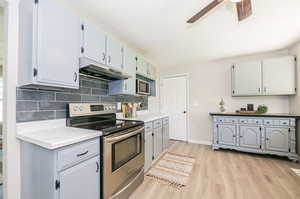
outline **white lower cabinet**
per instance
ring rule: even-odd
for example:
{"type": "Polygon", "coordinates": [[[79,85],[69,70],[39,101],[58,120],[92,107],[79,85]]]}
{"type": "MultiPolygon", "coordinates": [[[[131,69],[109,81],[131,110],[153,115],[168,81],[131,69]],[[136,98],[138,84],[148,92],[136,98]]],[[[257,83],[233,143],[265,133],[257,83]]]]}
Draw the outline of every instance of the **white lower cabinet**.
{"type": "Polygon", "coordinates": [[[168,146],[169,136],[169,128],[168,121],[169,121],[168,117],[165,117],[165,118],[157,120],[152,121],[145,123],[145,172],[150,168],[153,162],[154,161],[158,159],[162,153],[166,150],[168,146]]]}
{"type": "Polygon", "coordinates": [[[25,142],[21,142],[21,162],[22,184],[21,191],[22,199],[80,199],[84,198],[91,199],[97,199],[101,198],[100,191],[100,138],[91,140],[80,143],[54,150],[50,150],[25,142]]]}
{"type": "Polygon", "coordinates": [[[261,127],[259,126],[249,126],[241,125],[239,128],[239,146],[241,147],[245,147],[257,149],[261,148],[261,127]]]}
{"type": "Polygon", "coordinates": [[[59,173],[60,185],[60,199],[81,199],[85,198],[92,199],[98,199],[100,196],[100,188],[99,190],[100,184],[100,157],[98,156],[77,165],[59,173]]]}
{"type": "Polygon", "coordinates": [[[223,148],[255,153],[285,156],[292,160],[298,160],[298,156],[296,152],[296,117],[287,117],[283,118],[277,117],[258,117],[232,116],[221,116],[215,115],[213,118],[213,149],[223,148]]]}
{"type": "Polygon", "coordinates": [[[266,139],[265,137],[266,143],[266,150],[284,152],[288,152],[289,150],[289,128],[279,128],[277,127],[273,128],[268,127],[264,129],[266,130],[265,131],[266,139]]]}

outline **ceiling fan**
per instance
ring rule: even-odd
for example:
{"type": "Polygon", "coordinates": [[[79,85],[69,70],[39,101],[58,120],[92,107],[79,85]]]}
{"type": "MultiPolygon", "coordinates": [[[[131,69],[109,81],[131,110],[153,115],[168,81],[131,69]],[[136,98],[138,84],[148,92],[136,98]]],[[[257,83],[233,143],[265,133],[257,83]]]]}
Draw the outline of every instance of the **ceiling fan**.
{"type": "MultiPolygon", "coordinates": [[[[251,0],[229,0],[234,3],[235,3],[237,8],[238,20],[241,21],[247,18],[252,15],[252,7],[251,0]]],[[[192,17],[186,22],[189,23],[193,23],[195,22],[205,15],[220,4],[226,1],[227,0],[213,0],[213,1],[199,12],[192,17]]]]}

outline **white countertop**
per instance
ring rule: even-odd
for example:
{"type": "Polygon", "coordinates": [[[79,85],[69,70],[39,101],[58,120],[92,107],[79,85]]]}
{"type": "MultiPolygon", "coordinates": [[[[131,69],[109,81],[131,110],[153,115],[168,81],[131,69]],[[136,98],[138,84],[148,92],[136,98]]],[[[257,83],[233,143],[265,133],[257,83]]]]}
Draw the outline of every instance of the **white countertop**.
{"type": "Polygon", "coordinates": [[[23,141],[25,141],[42,147],[51,150],[77,143],[98,137],[102,136],[102,131],[89,130],[71,127],[67,127],[65,118],[60,120],[48,120],[44,121],[32,122],[21,123],[17,124],[17,138],[23,141]]]}
{"type": "Polygon", "coordinates": [[[145,122],[149,122],[154,120],[161,119],[165,117],[168,117],[168,115],[159,113],[144,113],[146,114],[141,114],[136,117],[130,118],[125,118],[121,115],[123,114],[118,114],[117,117],[118,119],[133,120],[137,120],[145,122]]]}

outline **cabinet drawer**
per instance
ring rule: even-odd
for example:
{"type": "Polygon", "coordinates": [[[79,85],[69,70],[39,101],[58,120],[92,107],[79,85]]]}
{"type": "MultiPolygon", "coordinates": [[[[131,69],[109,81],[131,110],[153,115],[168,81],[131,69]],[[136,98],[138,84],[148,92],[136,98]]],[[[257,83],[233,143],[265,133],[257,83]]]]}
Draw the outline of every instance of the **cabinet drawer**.
{"type": "Polygon", "coordinates": [[[289,120],[279,120],[279,125],[284,126],[289,126],[289,122],[290,124],[289,120]]]}
{"type": "Polygon", "coordinates": [[[71,146],[68,147],[57,152],[58,160],[58,170],[62,170],[71,166],[77,163],[97,155],[98,154],[100,154],[100,139],[97,139],[90,141],[71,146]]]}
{"type": "Polygon", "coordinates": [[[265,119],[264,122],[265,125],[273,125],[274,123],[274,121],[269,119],[265,119]]]}
{"type": "Polygon", "coordinates": [[[262,119],[258,119],[254,118],[252,119],[248,119],[248,123],[251,124],[255,124],[259,125],[263,124],[263,120],[262,119]]]}
{"type": "Polygon", "coordinates": [[[162,119],[158,119],[160,120],[155,120],[153,125],[155,129],[156,128],[162,127],[162,119]]]}
{"type": "Polygon", "coordinates": [[[169,124],[169,118],[167,117],[165,118],[163,118],[163,125],[165,125],[169,124]]]}
{"type": "Polygon", "coordinates": [[[242,118],[244,119],[241,119],[240,118],[239,123],[243,124],[247,124],[248,123],[248,119],[242,118]]]}
{"type": "Polygon", "coordinates": [[[152,132],[153,128],[153,122],[149,122],[145,123],[145,132],[152,132]]]}
{"type": "Polygon", "coordinates": [[[238,121],[239,120],[235,118],[225,117],[221,117],[223,118],[219,118],[216,120],[220,123],[237,123],[238,121]]]}

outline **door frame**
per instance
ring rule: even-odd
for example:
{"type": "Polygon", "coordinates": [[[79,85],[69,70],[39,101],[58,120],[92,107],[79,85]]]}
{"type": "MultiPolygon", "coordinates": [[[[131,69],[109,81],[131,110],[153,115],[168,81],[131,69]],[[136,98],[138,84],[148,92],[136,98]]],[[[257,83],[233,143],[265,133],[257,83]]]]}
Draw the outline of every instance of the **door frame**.
{"type": "Polygon", "coordinates": [[[190,77],[189,73],[179,73],[181,74],[167,75],[162,75],[160,78],[160,102],[159,104],[160,108],[158,109],[162,110],[162,106],[163,106],[162,102],[163,96],[162,90],[163,84],[163,80],[168,79],[172,79],[180,77],[185,77],[186,79],[186,112],[187,110],[186,117],[186,135],[185,142],[189,142],[190,134],[190,126],[189,121],[190,121],[189,117],[190,117],[189,111],[190,113],[189,106],[189,102],[190,90],[189,92],[190,84],[190,77]]]}

